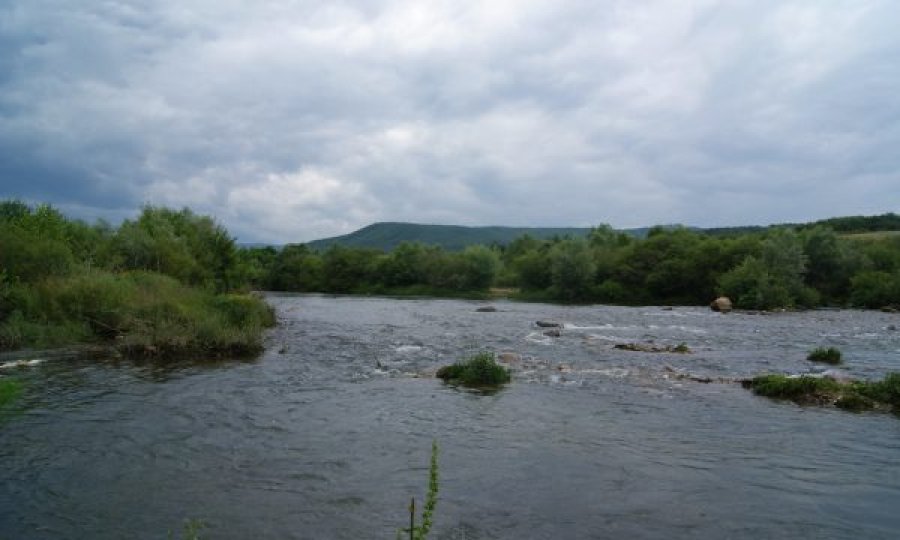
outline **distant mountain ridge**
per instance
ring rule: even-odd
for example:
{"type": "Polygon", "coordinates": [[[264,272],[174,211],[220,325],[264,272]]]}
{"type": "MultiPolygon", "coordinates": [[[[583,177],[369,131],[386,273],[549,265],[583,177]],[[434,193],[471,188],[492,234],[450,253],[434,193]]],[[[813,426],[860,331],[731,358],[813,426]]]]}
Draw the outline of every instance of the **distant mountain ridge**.
{"type": "MultiPolygon", "coordinates": [[[[441,225],[398,222],[379,222],[367,226],[349,234],[307,242],[310,249],[323,250],[335,244],[350,247],[366,247],[389,251],[404,242],[418,242],[429,245],[437,245],[451,251],[461,250],[468,246],[479,244],[487,245],[496,244],[505,245],[526,234],[538,239],[547,239],[555,237],[585,237],[590,231],[591,227],[526,227],[441,225]]],[[[637,236],[645,236],[649,228],[639,228],[622,231],[637,236]]]]}
{"type": "MultiPolygon", "coordinates": [[[[555,237],[583,237],[590,233],[591,227],[520,227],[498,226],[472,226],[421,224],[402,222],[380,222],[369,225],[349,234],[311,241],[306,244],[313,250],[324,250],[333,245],[371,248],[389,251],[404,242],[418,242],[429,245],[437,245],[452,251],[461,250],[468,246],[479,244],[487,245],[496,244],[505,245],[526,234],[538,239],[547,239],[555,237]]],[[[720,227],[707,229],[690,227],[692,230],[712,235],[732,235],[763,231],[771,227],[789,226],[801,229],[818,225],[828,226],[840,233],[855,233],[900,230],[900,216],[892,212],[874,216],[854,216],[830,218],[807,223],[795,223],[754,226],[720,227]]],[[[652,226],[618,231],[640,238],[645,237],[652,226]]],[[[666,229],[678,225],[664,225],[666,229]]]]}

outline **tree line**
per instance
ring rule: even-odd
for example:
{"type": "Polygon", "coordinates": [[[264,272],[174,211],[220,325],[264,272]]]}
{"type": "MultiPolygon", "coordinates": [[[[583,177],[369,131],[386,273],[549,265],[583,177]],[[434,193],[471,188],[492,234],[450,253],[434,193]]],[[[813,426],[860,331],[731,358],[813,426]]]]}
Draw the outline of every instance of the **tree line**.
{"type": "MultiPolygon", "coordinates": [[[[212,217],[198,215],[186,208],[177,210],[146,205],[137,217],[113,226],[102,221],[91,224],[68,218],[49,205],[31,206],[18,201],[1,201],[0,206],[0,326],[14,314],[32,321],[50,319],[57,312],[35,298],[49,295],[49,284],[72,283],[77,276],[109,279],[135,272],[153,273],[210,295],[262,290],[362,294],[417,294],[441,296],[483,295],[492,287],[512,288],[514,297],[531,300],[634,305],[704,305],[720,294],[729,296],[738,308],[753,309],[829,306],[883,307],[900,305],[900,233],[848,235],[824,224],[777,227],[726,234],[712,234],[686,228],[653,227],[643,239],[600,225],[584,237],[533,238],[526,234],[505,245],[477,245],[457,252],[418,243],[404,243],[390,251],[334,245],[320,252],[302,244],[273,247],[242,248],[212,217]]],[[[847,230],[870,231],[874,222],[896,226],[895,214],[866,218],[837,218],[828,222],[847,230]]],[[[93,315],[103,322],[103,312],[93,315]]]]}
{"type": "Polygon", "coordinates": [[[333,246],[319,253],[302,244],[242,250],[241,256],[254,287],[283,291],[342,293],[410,293],[458,295],[498,287],[515,288],[520,299],[589,303],[676,305],[704,305],[720,294],[730,297],[738,308],[755,309],[844,306],[875,308],[900,305],[900,235],[862,236],[843,235],[828,226],[784,227],[724,235],[681,228],[653,227],[645,238],[636,238],[603,225],[592,229],[586,238],[560,237],[542,241],[525,235],[504,246],[475,246],[456,252],[416,243],[405,243],[389,252],[364,248],[333,246]]]}

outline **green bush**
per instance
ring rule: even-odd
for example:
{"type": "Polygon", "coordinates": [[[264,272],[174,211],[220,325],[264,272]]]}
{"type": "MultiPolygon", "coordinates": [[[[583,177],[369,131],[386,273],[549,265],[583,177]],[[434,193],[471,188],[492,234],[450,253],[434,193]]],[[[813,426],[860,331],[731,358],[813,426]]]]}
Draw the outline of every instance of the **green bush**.
{"type": "Polygon", "coordinates": [[[842,360],[842,353],[836,348],[832,347],[826,348],[821,347],[813,350],[808,354],[807,359],[810,361],[835,365],[840,364],[842,360]]]}
{"type": "Polygon", "coordinates": [[[138,271],[117,274],[95,270],[64,278],[55,278],[30,289],[22,309],[15,311],[0,324],[0,348],[9,349],[90,342],[111,343],[121,350],[131,353],[246,353],[260,350],[263,329],[274,325],[274,315],[270,307],[257,296],[233,294],[216,295],[208,291],[189,287],[170,277],[152,272],[138,271]]]}
{"type": "Polygon", "coordinates": [[[509,382],[511,378],[509,370],[495,362],[493,354],[488,352],[481,352],[461,362],[439,368],[436,376],[446,381],[474,387],[489,386],[496,386],[509,382]]]}

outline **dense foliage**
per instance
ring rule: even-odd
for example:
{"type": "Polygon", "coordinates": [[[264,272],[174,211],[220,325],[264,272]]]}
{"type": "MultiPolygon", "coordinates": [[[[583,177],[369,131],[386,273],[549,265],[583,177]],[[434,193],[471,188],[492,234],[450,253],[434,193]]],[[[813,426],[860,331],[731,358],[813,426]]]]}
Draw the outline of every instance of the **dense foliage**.
{"type": "MultiPolygon", "coordinates": [[[[449,252],[437,247],[414,243],[405,243],[389,253],[367,248],[350,248],[342,246],[332,246],[320,254],[304,245],[288,245],[276,253],[268,264],[268,271],[262,270],[256,274],[253,283],[257,288],[286,291],[344,293],[390,293],[403,294],[462,295],[487,290],[494,282],[500,267],[500,259],[498,251],[482,246],[471,246],[460,252],[449,252]]],[[[262,261],[268,248],[247,249],[246,258],[262,261]]],[[[266,268],[266,263],[261,263],[259,269],[266,268]]]]}
{"type": "Polygon", "coordinates": [[[33,207],[17,201],[0,202],[0,349],[85,343],[110,342],[123,351],[151,353],[185,351],[244,352],[259,349],[261,329],[274,323],[272,313],[259,298],[233,293],[248,284],[253,275],[255,259],[244,256],[226,230],[210,218],[196,215],[187,209],[178,211],[146,206],[136,220],[127,220],[116,229],[102,222],[91,225],[67,218],[47,204],[33,207]]]}
{"type": "Polygon", "coordinates": [[[509,382],[511,378],[509,370],[496,362],[492,353],[484,352],[472,356],[462,361],[450,365],[444,366],[437,371],[436,376],[441,379],[451,383],[472,387],[495,386],[509,382]]]}
{"type": "MultiPolygon", "coordinates": [[[[720,294],[730,297],[737,308],[762,309],[843,305],[872,308],[900,305],[900,235],[841,235],[826,226],[779,227],[729,235],[713,235],[685,228],[652,228],[644,239],[603,226],[593,228],[588,236],[539,239],[524,235],[504,246],[471,246],[458,253],[418,243],[403,243],[391,251],[333,245],[321,253],[303,245],[289,245],[277,252],[271,248],[248,249],[243,258],[254,261],[253,281],[257,287],[279,290],[348,293],[457,294],[486,291],[490,286],[516,288],[523,299],[624,304],[678,304],[703,305],[720,294]]],[[[856,218],[846,218],[856,227],[866,226],[856,218]]]]}
{"type": "Polygon", "coordinates": [[[842,361],[842,354],[840,350],[833,347],[823,348],[825,347],[820,347],[813,350],[808,354],[807,359],[813,362],[825,363],[833,365],[839,365],[842,361]]]}

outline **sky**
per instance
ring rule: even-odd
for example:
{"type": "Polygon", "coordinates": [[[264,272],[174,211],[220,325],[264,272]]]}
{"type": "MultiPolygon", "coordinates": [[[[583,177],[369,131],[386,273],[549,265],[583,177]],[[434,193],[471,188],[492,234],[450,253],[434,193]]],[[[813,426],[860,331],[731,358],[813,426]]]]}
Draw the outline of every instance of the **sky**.
{"type": "Polygon", "coordinates": [[[143,204],[185,207],[214,217],[242,242],[294,243],[347,233],[379,220],[471,225],[636,227],[660,224],[718,226],[799,222],[841,215],[900,212],[900,3],[895,0],[705,0],[539,1],[523,0],[371,1],[253,0],[3,0],[0,4],[0,197],[50,203],[73,217],[114,222],[135,216],[143,204]]]}

